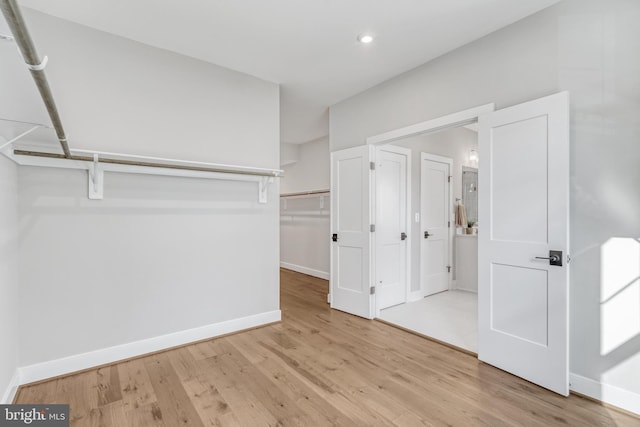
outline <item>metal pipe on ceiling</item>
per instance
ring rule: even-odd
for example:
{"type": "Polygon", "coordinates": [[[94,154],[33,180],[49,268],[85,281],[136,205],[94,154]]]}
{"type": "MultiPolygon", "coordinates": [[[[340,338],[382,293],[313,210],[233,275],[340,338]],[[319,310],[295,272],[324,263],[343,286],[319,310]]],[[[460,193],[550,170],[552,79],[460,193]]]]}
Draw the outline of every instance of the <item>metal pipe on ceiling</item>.
{"type": "Polygon", "coordinates": [[[23,18],[19,7],[15,0],[0,0],[0,8],[11,31],[24,60],[28,67],[44,102],[63,151],[66,158],[70,158],[71,156],[63,126],[48,82],[44,70],[46,63],[46,56],[44,61],[40,59],[23,18]]]}

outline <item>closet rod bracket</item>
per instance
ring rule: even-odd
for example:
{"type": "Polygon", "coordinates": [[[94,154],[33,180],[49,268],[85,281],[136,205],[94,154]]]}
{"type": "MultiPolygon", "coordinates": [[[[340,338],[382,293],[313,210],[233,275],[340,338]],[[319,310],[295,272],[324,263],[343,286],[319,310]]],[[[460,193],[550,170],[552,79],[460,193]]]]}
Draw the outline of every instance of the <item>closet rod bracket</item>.
{"type": "Polygon", "coordinates": [[[88,170],[88,195],[89,199],[96,200],[102,200],[104,197],[104,171],[102,167],[99,162],[99,155],[94,153],[93,158],[93,162],[89,165],[88,170]]]}
{"type": "Polygon", "coordinates": [[[261,204],[266,204],[268,200],[267,196],[269,187],[274,181],[274,177],[262,177],[258,183],[258,202],[261,204]]]}

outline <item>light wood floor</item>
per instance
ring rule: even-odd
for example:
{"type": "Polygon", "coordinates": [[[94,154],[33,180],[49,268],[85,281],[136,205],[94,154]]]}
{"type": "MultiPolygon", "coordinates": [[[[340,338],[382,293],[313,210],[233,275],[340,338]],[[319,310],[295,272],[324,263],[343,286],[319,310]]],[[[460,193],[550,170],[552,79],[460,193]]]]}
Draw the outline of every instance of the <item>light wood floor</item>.
{"type": "Polygon", "coordinates": [[[583,426],[639,426],[640,420],[576,396],[564,398],[480,362],[476,358],[376,321],[369,321],[329,309],[326,303],[327,281],[283,270],[281,284],[282,323],[195,344],[85,372],[24,387],[19,390],[15,403],[70,403],[72,426],[275,426],[280,425],[319,426],[330,425],[399,426],[430,425],[551,426],[560,425],[583,426]]]}

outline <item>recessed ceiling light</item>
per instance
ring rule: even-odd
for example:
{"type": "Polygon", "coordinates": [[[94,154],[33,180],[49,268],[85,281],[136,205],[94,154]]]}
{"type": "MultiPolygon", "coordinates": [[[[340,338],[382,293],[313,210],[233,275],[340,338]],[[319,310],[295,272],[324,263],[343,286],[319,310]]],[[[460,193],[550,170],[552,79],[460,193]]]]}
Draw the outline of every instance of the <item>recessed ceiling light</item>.
{"type": "Polygon", "coordinates": [[[372,35],[368,34],[362,34],[358,36],[357,39],[360,43],[367,44],[371,43],[374,39],[374,38],[372,35]]]}

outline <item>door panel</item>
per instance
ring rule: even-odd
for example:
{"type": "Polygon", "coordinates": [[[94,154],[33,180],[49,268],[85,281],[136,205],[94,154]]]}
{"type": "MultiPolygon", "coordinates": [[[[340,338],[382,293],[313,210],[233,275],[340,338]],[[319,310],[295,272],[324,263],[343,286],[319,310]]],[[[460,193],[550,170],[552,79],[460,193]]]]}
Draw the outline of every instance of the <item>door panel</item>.
{"type": "Polygon", "coordinates": [[[531,119],[505,124],[494,129],[490,148],[492,155],[491,159],[493,179],[491,183],[492,201],[492,236],[494,240],[534,242],[546,244],[548,240],[547,235],[547,168],[547,116],[539,116],[531,119]],[[517,182],[512,180],[517,176],[517,182]]]}
{"type": "Polygon", "coordinates": [[[372,154],[370,147],[362,146],[331,153],[331,231],[338,239],[331,242],[331,260],[330,295],[331,307],[366,318],[373,318],[372,297],[370,293],[370,218],[370,170],[369,165],[372,154]]]}
{"type": "MultiPolygon", "coordinates": [[[[362,248],[356,247],[350,247],[344,244],[337,245],[337,258],[342,266],[342,268],[337,268],[337,279],[336,284],[340,290],[352,291],[359,293],[363,292],[365,284],[360,276],[364,267],[363,264],[364,252],[362,248]]],[[[336,301],[338,307],[340,301],[336,301]]]]}
{"type": "Polygon", "coordinates": [[[421,255],[421,287],[425,296],[448,290],[449,286],[449,257],[450,235],[449,221],[450,191],[449,186],[450,164],[452,160],[422,153],[421,166],[421,255]]]}
{"type": "Polygon", "coordinates": [[[376,150],[376,162],[375,177],[376,195],[375,238],[376,246],[375,262],[377,305],[381,309],[406,302],[407,288],[407,257],[408,239],[402,240],[401,233],[409,234],[407,227],[407,185],[408,177],[407,166],[410,161],[411,150],[392,146],[384,146],[376,150]]]}
{"type": "Polygon", "coordinates": [[[366,187],[365,182],[368,178],[364,173],[367,169],[362,157],[349,157],[337,160],[336,168],[337,178],[339,184],[337,196],[338,199],[337,203],[340,208],[336,224],[341,232],[361,232],[365,218],[363,215],[363,210],[361,192],[366,187]]]}
{"type": "Polygon", "coordinates": [[[493,330],[514,336],[543,346],[547,346],[547,271],[510,265],[492,264],[493,284],[491,298],[491,304],[494,308],[491,322],[491,326],[493,330]]]}
{"type": "Polygon", "coordinates": [[[568,268],[566,264],[569,239],[569,109],[568,96],[565,92],[487,114],[479,117],[479,148],[482,165],[479,169],[479,187],[482,191],[479,201],[479,326],[478,355],[481,360],[564,395],[568,395],[568,268]],[[562,250],[562,266],[550,265],[550,261],[535,257],[549,257],[549,250],[562,250]]]}

